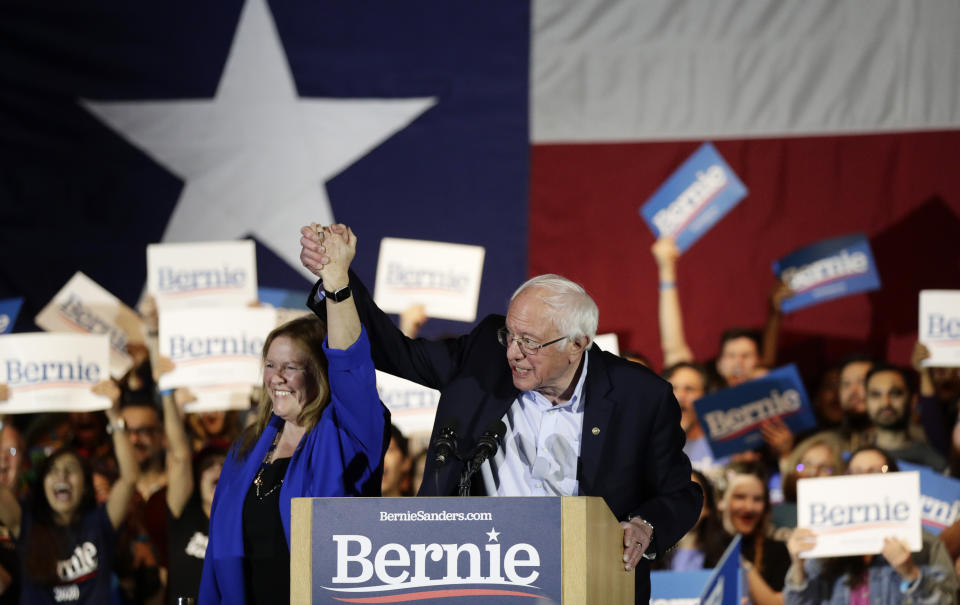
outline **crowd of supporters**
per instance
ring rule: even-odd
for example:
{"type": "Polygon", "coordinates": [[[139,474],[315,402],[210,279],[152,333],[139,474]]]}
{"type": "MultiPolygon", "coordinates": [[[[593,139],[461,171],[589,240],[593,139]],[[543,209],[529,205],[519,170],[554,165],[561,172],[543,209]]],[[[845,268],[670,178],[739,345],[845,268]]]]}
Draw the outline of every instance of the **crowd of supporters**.
{"type": "MultiPolygon", "coordinates": [[[[684,336],[677,267],[679,255],[674,242],[663,238],[652,248],[659,270],[659,319],[664,367],[657,370],[673,385],[687,437],[685,448],[705,497],[699,522],[666,557],[655,561],[656,568],[681,571],[714,567],[734,535],[742,536],[742,567],[753,603],[956,603],[960,568],[960,519],[937,536],[924,533],[924,550],[912,554],[902,543],[890,541],[879,555],[816,560],[799,558],[816,541],[807,528],[797,528],[797,479],[867,472],[896,472],[900,461],[923,465],[947,476],[960,477],[960,368],[924,368],[925,347],[917,342],[911,367],[897,367],[862,350],[817,376],[806,376],[818,427],[797,435],[777,418],[762,424],[763,448],[716,458],[693,406],[702,396],[749,381],[790,360],[777,358],[780,303],[791,291],[781,283],[771,292],[768,317],[758,319],[757,325],[726,330],[713,359],[696,360],[684,336]]],[[[64,579],[93,572],[108,578],[112,603],[175,603],[178,597],[196,597],[203,563],[213,494],[229,448],[253,418],[251,410],[183,413],[192,396],[188,389],[159,392],[156,379],[172,365],[146,347],[132,347],[133,367],[123,378],[94,387],[113,402],[108,412],[20,415],[3,418],[0,439],[0,604],[22,602],[36,586],[67,585],[64,579]],[[54,521],[66,513],[77,521],[64,527],[54,521]],[[98,569],[89,570],[90,548],[98,554],[98,569]]],[[[383,496],[414,496],[422,479],[425,435],[405,435],[394,425],[384,461],[383,496]]],[[[427,318],[418,306],[400,317],[403,330],[412,337],[427,318]]],[[[141,308],[146,320],[156,328],[156,316],[148,304],[141,308]]],[[[82,595],[63,594],[65,601],[83,602],[82,595]]],[[[632,356],[650,366],[644,356],[632,356]]]]}

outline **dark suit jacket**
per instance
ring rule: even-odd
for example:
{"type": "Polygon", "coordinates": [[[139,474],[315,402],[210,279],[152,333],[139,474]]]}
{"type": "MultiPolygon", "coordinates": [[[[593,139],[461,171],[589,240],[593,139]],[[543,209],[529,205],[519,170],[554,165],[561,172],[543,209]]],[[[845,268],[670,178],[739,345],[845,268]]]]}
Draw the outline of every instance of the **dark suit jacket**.
{"type": "MultiPolygon", "coordinates": [[[[698,521],[703,497],[698,485],[691,481],[691,464],[682,449],[686,438],[680,424],[680,411],[670,384],[643,366],[619,358],[594,346],[589,349],[578,477],[581,495],[601,496],[619,520],[638,515],[655,526],[651,549],[660,557],[698,521]]],[[[514,386],[504,350],[497,340],[496,331],[505,324],[503,315],[488,316],[466,336],[438,341],[406,338],[376,305],[362,283],[351,273],[350,287],[369,337],[376,368],[438,390],[441,394],[419,496],[456,496],[461,465],[449,462],[436,473],[432,447],[439,428],[452,418],[457,422],[460,452],[470,452],[486,428],[503,417],[520,392],[514,386]]],[[[649,565],[642,559],[636,577],[638,603],[649,603],[649,565]]],[[[325,317],[325,303],[314,304],[318,283],[307,302],[320,317],[325,317]]],[[[473,481],[473,495],[486,495],[481,480],[473,481]]]]}

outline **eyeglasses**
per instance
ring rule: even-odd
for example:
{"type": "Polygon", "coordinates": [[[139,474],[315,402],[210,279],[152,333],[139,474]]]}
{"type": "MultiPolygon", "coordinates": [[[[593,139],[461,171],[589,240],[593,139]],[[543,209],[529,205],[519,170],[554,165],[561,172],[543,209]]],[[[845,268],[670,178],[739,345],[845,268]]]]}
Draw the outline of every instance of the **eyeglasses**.
{"type": "Polygon", "coordinates": [[[834,466],[821,464],[805,464],[801,462],[795,466],[797,473],[807,473],[813,475],[832,475],[835,470],[834,466]]]}
{"type": "Polygon", "coordinates": [[[134,427],[126,426],[126,432],[130,435],[135,435],[141,439],[153,437],[161,431],[160,427],[156,426],[150,426],[134,427]]]}
{"type": "Polygon", "coordinates": [[[271,362],[265,362],[263,365],[263,371],[265,376],[275,374],[279,374],[288,379],[300,373],[305,373],[307,368],[292,364],[286,364],[279,366],[271,362]]]}
{"type": "Polygon", "coordinates": [[[512,334],[505,326],[497,330],[497,338],[501,345],[508,348],[512,342],[516,342],[524,355],[532,356],[537,354],[543,348],[561,341],[569,337],[563,336],[545,343],[541,344],[531,339],[524,337],[519,337],[512,334]]]}

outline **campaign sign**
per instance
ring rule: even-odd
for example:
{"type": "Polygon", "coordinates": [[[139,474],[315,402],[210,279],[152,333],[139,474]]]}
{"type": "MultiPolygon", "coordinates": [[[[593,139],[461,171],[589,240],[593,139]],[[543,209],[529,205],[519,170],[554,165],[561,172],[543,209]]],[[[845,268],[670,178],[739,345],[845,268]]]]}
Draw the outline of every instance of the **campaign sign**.
{"type": "Polygon", "coordinates": [[[187,388],[196,399],[185,404],[182,410],[186,413],[200,413],[213,411],[234,410],[248,410],[251,406],[251,395],[252,389],[251,385],[242,383],[208,386],[193,386],[187,388]]]}
{"type": "Polygon", "coordinates": [[[740,567],[741,535],[737,534],[728,546],[710,576],[700,595],[700,601],[702,605],[718,605],[737,604],[741,603],[740,567]]]}
{"type": "Polygon", "coordinates": [[[242,384],[251,385],[259,384],[261,380],[261,357],[264,341],[276,324],[276,311],[271,308],[230,307],[222,308],[177,309],[161,311],[159,318],[159,352],[175,363],[174,370],[161,376],[159,382],[161,390],[184,386],[206,386],[242,384]]]}
{"type": "Polygon", "coordinates": [[[377,369],[376,374],[377,387],[381,400],[391,413],[391,420],[405,435],[409,436],[415,433],[431,432],[440,395],[439,391],[432,389],[377,369]]]}
{"type": "Polygon", "coordinates": [[[795,434],[816,426],[816,420],[800,376],[794,363],[771,371],[766,375],[734,387],[722,389],[695,401],[694,406],[701,425],[705,429],[714,457],[719,458],[758,447],[763,444],[760,426],[764,421],[779,417],[795,434]]]}
{"type": "Polygon", "coordinates": [[[684,252],[746,196],[748,190],[716,150],[712,144],[706,142],[693,154],[665,181],[640,209],[640,214],[657,237],[673,237],[680,252],[684,252]]]}
{"type": "Polygon", "coordinates": [[[809,528],[816,536],[816,547],[800,555],[805,558],[829,557],[881,553],[884,538],[895,536],[905,541],[913,552],[921,550],[920,472],[910,471],[817,478],[800,478],[797,483],[798,527],[809,528]]]}
{"type": "Polygon", "coordinates": [[[650,605],[699,605],[701,593],[712,573],[711,569],[681,572],[673,571],[651,571],[650,575],[651,585],[651,594],[650,605]]]}
{"type": "Polygon", "coordinates": [[[543,602],[561,602],[561,532],[559,527],[544,528],[543,519],[560,519],[561,498],[324,498],[314,500],[312,518],[312,582],[314,603],[373,602],[399,602],[420,601],[458,603],[469,597],[483,604],[518,603],[518,597],[539,599],[543,602]]]}
{"type": "Polygon", "coordinates": [[[772,264],[774,274],[794,291],[794,295],[781,301],[781,311],[785,314],[826,301],[880,288],[881,284],[869,243],[864,234],[854,234],[824,240],[795,251],[772,264]]]}
{"type": "Polygon", "coordinates": [[[928,347],[931,356],[923,361],[923,366],[942,367],[960,367],[960,290],[922,290],[919,296],[919,340],[928,347]]]}
{"type": "Polygon", "coordinates": [[[10,393],[8,399],[0,403],[0,414],[34,413],[60,411],[91,411],[108,409],[112,404],[107,397],[92,394],[91,388],[101,381],[109,379],[109,350],[108,337],[104,334],[75,334],[29,333],[0,336],[0,383],[6,384],[10,393]]]}
{"type": "Polygon", "coordinates": [[[0,334],[5,334],[11,332],[15,323],[23,302],[23,298],[10,298],[0,300],[0,334]]]}
{"type": "Polygon", "coordinates": [[[133,361],[127,350],[127,343],[143,344],[145,340],[145,326],[140,316],[116,297],[83,273],[78,270],[35,318],[35,323],[45,330],[53,332],[67,332],[107,334],[110,345],[110,374],[116,378],[122,377],[132,366],[133,361]]]}
{"type": "Polygon", "coordinates": [[[960,480],[938,474],[930,468],[898,460],[899,468],[904,471],[920,471],[920,482],[921,520],[923,529],[935,535],[939,535],[943,530],[957,521],[960,516],[960,480]]]}
{"type": "Polygon", "coordinates": [[[599,334],[595,336],[594,341],[598,347],[605,351],[618,356],[620,355],[619,342],[618,337],[616,333],[608,333],[606,334],[599,334]]]}
{"type": "Polygon", "coordinates": [[[252,240],[217,242],[151,244],[147,246],[147,291],[154,296],[158,309],[165,309],[210,306],[245,306],[257,302],[257,282],[255,245],[252,240]]]}
{"type": "Polygon", "coordinates": [[[380,308],[389,313],[399,313],[415,304],[423,304],[429,317],[471,322],[475,320],[481,280],[485,249],[479,246],[394,238],[382,238],[381,243],[375,285],[374,299],[380,308]]]}

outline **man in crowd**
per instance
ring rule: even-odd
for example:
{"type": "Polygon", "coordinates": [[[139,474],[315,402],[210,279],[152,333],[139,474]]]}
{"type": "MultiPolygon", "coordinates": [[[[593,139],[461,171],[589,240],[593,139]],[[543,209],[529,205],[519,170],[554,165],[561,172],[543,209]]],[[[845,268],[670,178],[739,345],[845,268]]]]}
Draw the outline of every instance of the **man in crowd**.
{"type": "MultiPolygon", "coordinates": [[[[690,462],[682,450],[684,442],[679,409],[670,385],[645,368],[601,351],[593,342],[598,322],[598,307],[580,286],[558,276],[548,275],[530,279],[515,292],[505,316],[488,315],[469,335],[437,342],[407,339],[376,305],[362,283],[352,274],[348,291],[322,294],[340,299],[352,294],[369,337],[375,365],[380,369],[441,391],[425,475],[437,479],[423,482],[419,495],[456,495],[460,470],[456,464],[437,465],[434,442],[440,426],[456,421],[461,451],[471,451],[486,428],[501,420],[507,427],[502,446],[481,468],[483,481],[473,481],[473,495],[587,495],[602,496],[624,528],[623,564],[626,570],[636,570],[636,603],[648,603],[650,595],[648,558],[660,556],[692,527],[700,513],[703,496],[698,486],[690,480],[690,462]]],[[[302,264],[316,274],[326,259],[315,226],[301,228],[302,264]]],[[[319,281],[307,302],[320,316],[324,314],[319,281]]]]}
{"type": "Polygon", "coordinates": [[[140,468],[140,475],[130,513],[119,533],[117,556],[117,571],[124,593],[137,602],[154,602],[163,597],[160,568],[165,568],[167,564],[166,541],[166,497],[165,442],[162,421],[158,410],[153,404],[137,403],[124,406],[121,411],[125,432],[133,447],[134,457],[140,468]]]}
{"type": "Polygon", "coordinates": [[[904,371],[896,366],[883,364],[874,366],[866,375],[866,405],[868,415],[876,430],[875,444],[887,451],[895,458],[931,467],[938,471],[945,470],[946,460],[926,442],[913,440],[908,432],[914,396],[904,371]]]}
{"type": "Polygon", "coordinates": [[[873,427],[867,413],[866,396],[866,376],[874,365],[874,360],[864,355],[856,354],[846,358],[841,364],[840,371],[839,397],[843,416],[840,429],[847,451],[853,451],[861,446],[870,444],[873,440],[873,427]]]}

